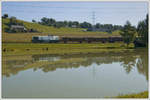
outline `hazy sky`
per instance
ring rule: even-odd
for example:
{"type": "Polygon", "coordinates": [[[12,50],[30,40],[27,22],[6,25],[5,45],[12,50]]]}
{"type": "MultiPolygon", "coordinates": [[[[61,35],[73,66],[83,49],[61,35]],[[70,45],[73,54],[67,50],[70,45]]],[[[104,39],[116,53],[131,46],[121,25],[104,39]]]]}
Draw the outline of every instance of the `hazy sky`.
{"type": "Polygon", "coordinates": [[[5,12],[6,13],[10,16],[14,16],[18,18],[19,19],[27,21],[32,21],[32,19],[38,20],[38,21],[43,17],[53,18],[59,21],[69,20],[73,21],[77,21],[81,22],[86,21],[92,23],[92,13],[94,10],[95,14],[95,22],[97,23],[108,24],[112,24],[123,25],[128,19],[133,25],[137,25],[138,21],[145,19],[146,15],[148,12],[148,2],[56,2],[52,1],[54,2],[2,2],[2,16],[5,12]]]}

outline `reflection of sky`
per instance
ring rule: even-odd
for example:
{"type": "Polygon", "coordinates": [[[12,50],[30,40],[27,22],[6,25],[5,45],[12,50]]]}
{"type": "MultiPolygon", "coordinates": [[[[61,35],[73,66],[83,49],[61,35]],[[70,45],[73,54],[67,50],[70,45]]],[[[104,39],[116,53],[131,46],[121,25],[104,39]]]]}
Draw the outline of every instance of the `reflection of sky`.
{"type": "Polygon", "coordinates": [[[117,62],[116,63],[108,64],[96,65],[98,64],[93,64],[88,67],[84,67],[64,69],[57,69],[56,71],[44,73],[43,71],[39,70],[33,72],[33,69],[26,70],[15,76],[10,77],[8,78],[4,77],[2,81],[2,92],[4,97],[21,97],[19,98],[26,97],[43,97],[41,98],[48,97],[86,97],[84,98],[91,97],[111,97],[116,96],[120,94],[125,94],[136,93],[144,91],[148,89],[148,84],[144,76],[138,73],[136,66],[131,73],[127,74],[123,67],[117,62]],[[93,73],[93,69],[95,70],[94,75],[93,73]]]}
{"type": "Polygon", "coordinates": [[[132,24],[137,25],[138,21],[143,20],[148,12],[148,3],[144,2],[3,2],[2,5],[2,14],[7,13],[11,16],[15,16],[20,19],[28,21],[31,21],[32,19],[39,20],[43,17],[45,16],[46,17],[53,18],[57,20],[64,20],[81,21],[79,22],[87,21],[92,23],[92,14],[93,10],[95,12],[96,22],[102,23],[113,24],[124,24],[126,20],[132,21],[131,22],[132,24]]]}

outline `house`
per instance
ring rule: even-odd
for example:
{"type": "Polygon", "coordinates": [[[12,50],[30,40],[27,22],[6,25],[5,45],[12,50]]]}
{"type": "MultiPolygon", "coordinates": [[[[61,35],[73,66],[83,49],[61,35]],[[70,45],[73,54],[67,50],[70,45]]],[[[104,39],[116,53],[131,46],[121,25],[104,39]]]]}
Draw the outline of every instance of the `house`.
{"type": "Polygon", "coordinates": [[[28,30],[23,26],[19,25],[18,25],[11,25],[11,30],[19,31],[20,32],[24,32],[28,30]]]}

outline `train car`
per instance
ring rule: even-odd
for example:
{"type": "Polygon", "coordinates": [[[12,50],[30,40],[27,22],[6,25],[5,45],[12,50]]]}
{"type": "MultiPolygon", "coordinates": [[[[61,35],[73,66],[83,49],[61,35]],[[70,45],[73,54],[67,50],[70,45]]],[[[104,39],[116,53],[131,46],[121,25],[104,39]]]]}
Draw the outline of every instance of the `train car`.
{"type": "Polygon", "coordinates": [[[49,36],[33,36],[32,38],[32,42],[35,43],[55,43],[59,42],[60,38],[59,40],[59,36],[47,35],[49,36]]]}
{"type": "Polygon", "coordinates": [[[107,42],[111,43],[124,41],[123,40],[121,36],[114,36],[112,37],[64,37],[60,40],[63,41],[65,43],[72,42],[76,42],[80,43],[84,42],[88,43],[97,42],[105,43],[107,42]]]}

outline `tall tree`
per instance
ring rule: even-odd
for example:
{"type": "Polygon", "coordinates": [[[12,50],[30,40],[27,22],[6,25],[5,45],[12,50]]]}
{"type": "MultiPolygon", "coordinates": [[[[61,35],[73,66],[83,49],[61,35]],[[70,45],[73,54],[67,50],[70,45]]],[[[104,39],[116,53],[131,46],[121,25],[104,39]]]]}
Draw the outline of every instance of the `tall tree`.
{"type": "Polygon", "coordinates": [[[123,30],[122,28],[120,34],[123,38],[124,44],[125,42],[127,44],[127,48],[129,44],[133,42],[136,36],[136,28],[132,26],[130,22],[128,21],[127,21],[123,28],[123,30]]]}
{"type": "Polygon", "coordinates": [[[138,36],[141,42],[145,44],[147,47],[148,45],[148,15],[147,13],[146,19],[142,21],[139,22],[137,28],[138,36]]]}

